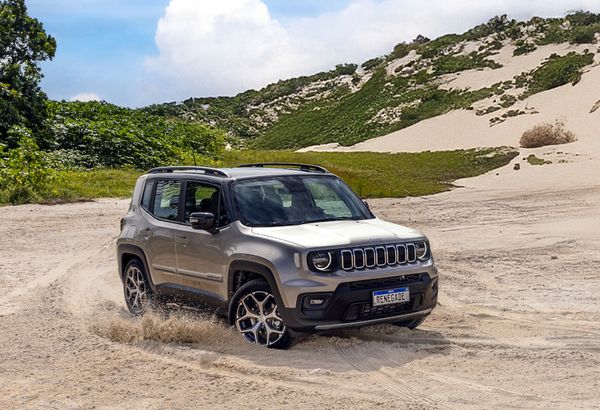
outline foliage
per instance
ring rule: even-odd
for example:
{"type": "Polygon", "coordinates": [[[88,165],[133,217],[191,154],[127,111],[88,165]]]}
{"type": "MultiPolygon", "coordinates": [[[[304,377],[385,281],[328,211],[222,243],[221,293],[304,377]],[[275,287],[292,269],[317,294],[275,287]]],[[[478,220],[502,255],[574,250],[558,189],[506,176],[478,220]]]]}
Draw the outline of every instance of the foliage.
{"type": "Polygon", "coordinates": [[[139,168],[147,168],[173,162],[182,162],[195,155],[204,156],[217,156],[223,148],[224,135],[220,132],[202,124],[152,115],[140,110],[122,108],[103,102],[49,102],[50,122],[52,134],[52,147],[59,151],[53,155],[53,163],[59,163],[63,158],[70,166],[91,167],[118,167],[127,165],[139,168]]]}
{"type": "Polygon", "coordinates": [[[31,136],[30,130],[14,125],[9,131],[10,136],[19,141],[16,147],[4,153],[4,147],[0,146],[0,202],[8,202],[12,204],[19,204],[39,200],[49,191],[49,184],[52,178],[52,171],[48,168],[43,154],[31,136]]]}
{"type": "Polygon", "coordinates": [[[580,79],[582,68],[593,63],[594,55],[590,53],[586,54],[579,54],[571,52],[564,56],[552,55],[539,67],[531,72],[516,78],[517,85],[527,85],[527,90],[521,97],[522,99],[534,94],[564,85],[570,83],[576,84],[580,79]]]}
{"type": "Polygon", "coordinates": [[[319,164],[342,178],[356,192],[363,197],[397,197],[426,195],[448,190],[454,180],[478,175],[507,164],[518,154],[515,150],[500,148],[413,153],[399,153],[395,154],[366,152],[312,152],[300,153],[289,151],[229,151],[225,153],[223,160],[215,165],[220,166],[235,166],[239,164],[253,162],[295,162],[319,164]]]}
{"type": "Polygon", "coordinates": [[[527,157],[526,158],[527,162],[531,165],[540,165],[551,164],[552,162],[537,157],[533,154],[531,154],[527,157]]]}
{"type": "MultiPolygon", "coordinates": [[[[409,43],[398,43],[390,54],[363,62],[362,67],[370,73],[365,77],[353,71],[353,66],[342,66],[330,71],[282,81],[267,86],[260,90],[251,90],[232,97],[190,99],[181,104],[171,103],[149,107],[144,111],[161,116],[203,122],[226,129],[229,135],[228,142],[236,147],[273,148],[281,149],[305,147],[309,145],[336,142],[347,145],[403,128],[421,120],[459,108],[467,108],[479,98],[484,98],[491,91],[500,95],[505,91],[498,87],[481,90],[455,90],[451,92],[437,89],[436,81],[440,75],[474,69],[500,67],[489,56],[502,47],[503,42],[510,41],[516,46],[515,55],[525,54],[534,50],[537,45],[588,40],[600,16],[589,13],[573,13],[565,18],[533,18],[529,21],[518,22],[500,15],[462,34],[450,34],[431,40],[422,36],[409,43]],[[405,56],[412,51],[416,52],[416,60],[397,68],[393,75],[388,76],[385,70],[386,63],[405,56]],[[484,40],[476,53],[462,54],[464,42],[484,40]],[[351,82],[355,87],[349,88],[347,79],[339,78],[352,72],[351,82]],[[395,115],[385,116],[394,110],[395,115]],[[586,35],[581,39],[580,31],[586,35]]],[[[587,64],[589,56],[563,59],[546,63],[537,70],[519,77],[509,88],[516,86],[528,88],[520,98],[579,79],[581,64],[587,64]]]]}
{"type": "Polygon", "coordinates": [[[267,129],[262,136],[255,140],[251,146],[260,149],[288,149],[332,142],[349,145],[412,125],[424,119],[443,114],[453,109],[467,108],[474,102],[492,95],[494,90],[486,89],[473,91],[453,90],[443,90],[431,82],[420,87],[409,87],[409,80],[401,77],[388,79],[381,68],[359,91],[310,103],[287,115],[283,115],[277,123],[267,129]],[[399,121],[391,124],[377,124],[370,120],[382,109],[392,106],[398,106],[403,104],[408,105],[403,110],[399,121]]]}
{"type": "Polygon", "coordinates": [[[14,126],[23,126],[31,129],[40,144],[45,145],[44,134],[44,119],[46,115],[45,106],[46,95],[40,90],[39,83],[42,77],[38,62],[53,58],[56,48],[55,39],[45,33],[42,23],[28,15],[24,0],[0,0],[0,143],[4,143],[11,147],[15,147],[19,141],[9,138],[8,131],[14,126]]]}
{"type": "Polygon", "coordinates": [[[499,68],[502,66],[492,60],[486,59],[483,54],[478,54],[477,52],[473,52],[467,55],[440,56],[434,63],[434,74],[439,75],[458,72],[473,69],[489,67],[490,68],[499,68]]]}
{"type": "Polygon", "coordinates": [[[580,44],[590,44],[596,42],[595,34],[600,32],[600,24],[593,24],[595,25],[584,26],[580,26],[574,27],[571,33],[570,39],[571,43],[580,44]]]}
{"type": "Polygon", "coordinates": [[[384,61],[382,57],[378,57],[366,61],[360,66],[365,70],[371,70],[377,67],[384,61]]]}
{"type": "Polygon", "coordinates": [[[524,148],[535,148],[550,145],[564,144],[576,141],[576,137],[572,132],[565,129],[563,122],[556,121],[554,124],[546,123],[538,125],[524,132],[520,140],[520,146],[524,148]]]}
{"type": "Polygon", "coordinates": [[[533,43],[526,41],[522,40],[518,40],[515,44],[515,48],[513,52],[513,56],[517,56],[527,54],[531,52],[536,50],[538,48],[533,43]]]}
{"type": "MultiPolygon", "coordinates": [[[[507,164],[519,153],[513,150],[498,148],[476,150],[393,154],[360,152],[352,153],[336,153],[316,152],[300,153],[288,151],[227,151],[222,159],[218,160],[205,159],[203,164],[217,167],[234,166],[243,163],[280,161],[310,163],[320,164],[341,177],[362,197],[397,197],[427,195],[444,191],[450,189],[454,180],[478,175],[507,164]]],[[[95,169],[93,170],[67,170],[57,171],[50,187],[37,201],[47,203],[83,200],[104,197],[129,197],[140,172],[132,169],[95,169]]],[[[5,199],[0,196],[0,204],[5,199]]]]}

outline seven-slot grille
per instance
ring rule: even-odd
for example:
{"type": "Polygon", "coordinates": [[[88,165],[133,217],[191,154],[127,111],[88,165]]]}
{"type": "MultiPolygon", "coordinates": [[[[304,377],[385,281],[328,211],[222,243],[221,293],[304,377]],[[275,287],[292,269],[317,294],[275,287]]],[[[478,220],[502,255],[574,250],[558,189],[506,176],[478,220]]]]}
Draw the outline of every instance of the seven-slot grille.
{"type": "Polygon", "coordinates": [[[370,247],[347,249],[341,250],[340,254],[341,266],[346,271],[358,269],[373,268],[377,267],[392,266],[400,264],[413,263],[417,261],[416,250],[415,244],[411,243],[406,243],[402,244],[385,245],[370,247]]]}

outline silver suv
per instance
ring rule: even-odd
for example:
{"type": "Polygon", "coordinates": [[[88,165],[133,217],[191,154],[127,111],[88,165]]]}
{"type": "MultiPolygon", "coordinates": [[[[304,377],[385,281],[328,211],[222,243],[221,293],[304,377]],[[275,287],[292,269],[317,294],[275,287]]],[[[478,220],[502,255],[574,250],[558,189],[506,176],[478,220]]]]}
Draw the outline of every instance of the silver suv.
{"type": "Polygon", "coordinates": [[[415,328],[429,315],[437,303],[438,274],[427,238],[415,230],[375,218],[365,203],[338,177],[315,165],[270,163],[243,165],[237,168],[220,169],[203,167],[163,167],[153,169],[138,179],[128,213],[121,221],[121,232],[117,245],[119,269],[128,309],[135,315],[143,314],[149,304],[202,302],[212,305],[230,321],[247,341],[269,347],[285,348],[290,346],[294,337],[306,333],[383,323],[415,328]]]}

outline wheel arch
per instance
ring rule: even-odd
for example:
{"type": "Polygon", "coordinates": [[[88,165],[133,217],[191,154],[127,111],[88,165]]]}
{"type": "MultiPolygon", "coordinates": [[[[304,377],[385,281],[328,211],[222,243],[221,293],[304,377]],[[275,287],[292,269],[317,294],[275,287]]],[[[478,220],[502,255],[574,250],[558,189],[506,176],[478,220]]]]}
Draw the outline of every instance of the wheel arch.
{"type": "Polygon", "coordinates": [[[233,323],[232,312],[232,308],[233,296],[242,284],[252,280],[263,279],[267,282],[276,299],[278,306],[284,306],[278,286],[273,273],[269,267],[261,263],[250,261],[239,260],[231,263],[229,269],[227,281],[227,291],[229,308],[228,311],[228,318],[230,323],[233,323]],[[241,275],[247,275],[247,278],[240,284],[236,283],[239,279],[241,275]]]}
{"type": "Polygon", "coordinates": [[[146,256],[143,250],[139,247],[135,245],[131,244],[119,244],[117,254],[118,263],[119,275],[122,281],[123,281],[126,266],[131,260],[136,259],[140,260],[144,268],[144,274],[150,285],[152,290],[155,291],[155,287],[152,279],[149,267],[146,256]]]}

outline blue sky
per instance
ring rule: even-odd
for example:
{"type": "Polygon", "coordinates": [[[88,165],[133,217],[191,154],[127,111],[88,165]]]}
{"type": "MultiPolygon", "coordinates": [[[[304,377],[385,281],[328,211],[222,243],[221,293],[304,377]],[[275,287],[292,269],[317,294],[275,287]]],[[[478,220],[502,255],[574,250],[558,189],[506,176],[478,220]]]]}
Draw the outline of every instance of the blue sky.
{"type": "MultiPolygon", "coordinates": [[[[117,104],[128,105],[146,104],[152,101],[136,98],[135,94],[146,81],[152,81],[144,69],[144,59],[158,51],[155,42],[156,26],[160,17],[164,15],[169,0],[26,0],[30,14],[42,21],[47,31],[57,39],[58,45],[55,60],[41,64],[45,75],[42,85],[47,94],[53,99],[69,99],[79,94],[92,93],[117,104]]],[[[291,18],[313,16],[337,10],[348,4],[350,0],[269,0],[265,2],[273,16],[284,21],[291,18]]]]}
{"type": "Polygon", "coordinates": [[[207,95],[231,95],[249,88],[258,88],[278,79],[332,68],[338,62],[358,62],[388,52],[397,42],[410,40],[420,33],[431,36],[463,31],[497,14],[507,13],[516,18],[527,18],[535,14],[545,16],[564,15],[565,11],[581,8],[600,11],[598,0],[489,0],[483,3],[464,0],[396,0],[26,0],[30,14],[43,22],[47,31],[57,39],[58,47],[55,60],[41,64],[45,75],[42,86],[52,99],[70,99],[83,94],[121,105],[135,106],[207,95]]]}

